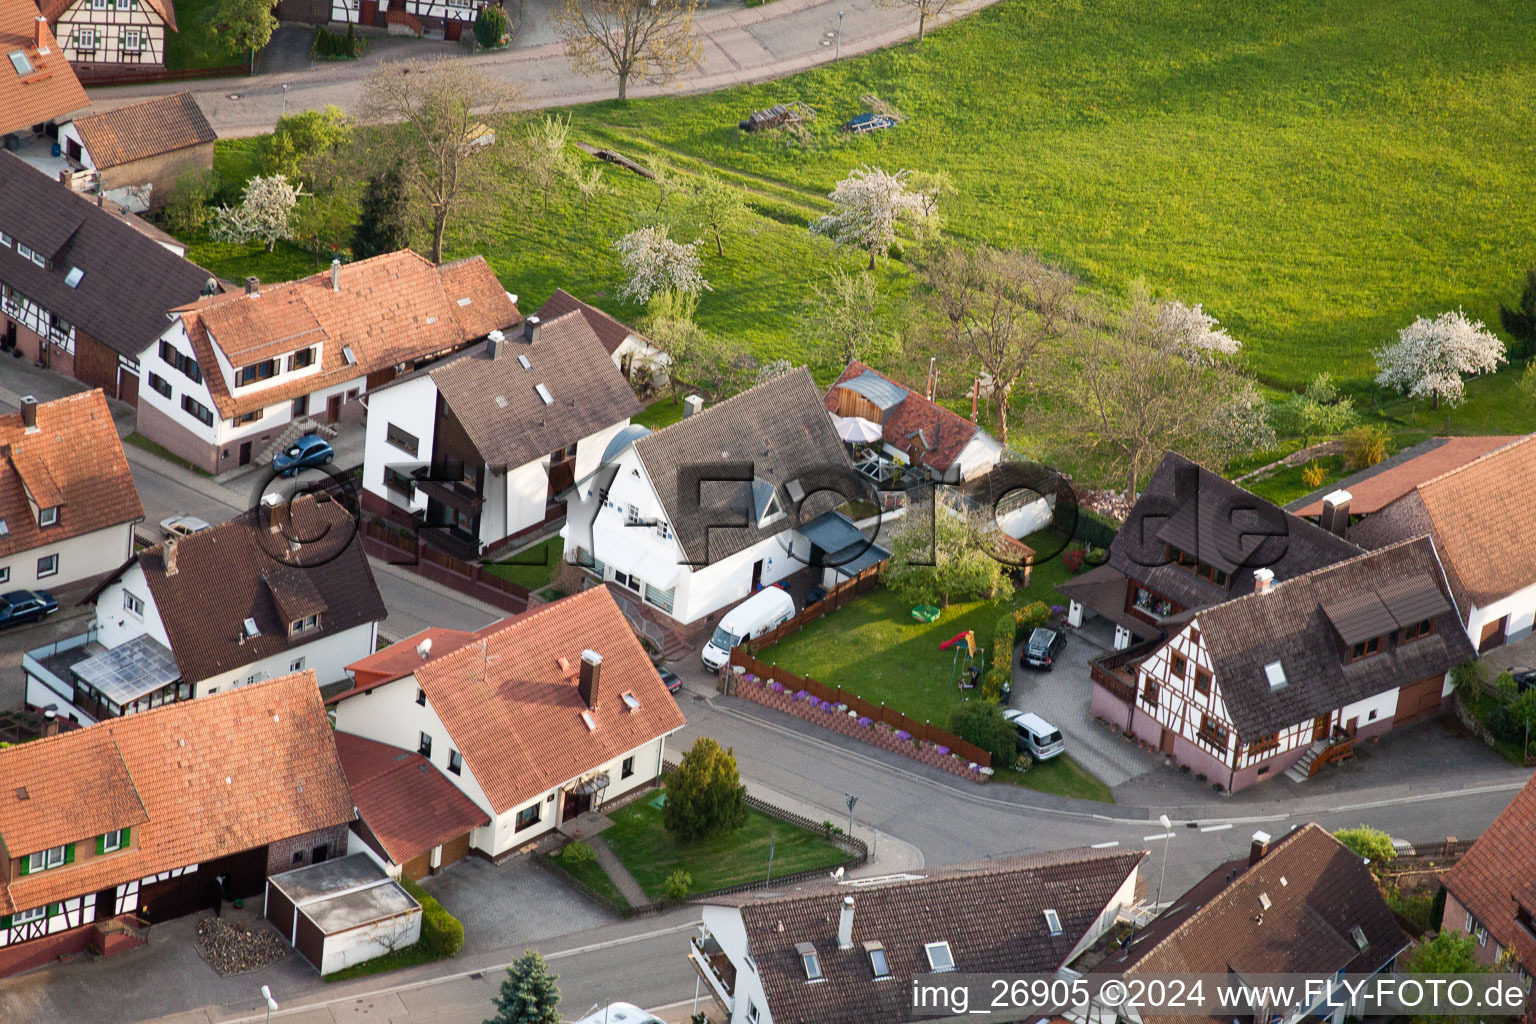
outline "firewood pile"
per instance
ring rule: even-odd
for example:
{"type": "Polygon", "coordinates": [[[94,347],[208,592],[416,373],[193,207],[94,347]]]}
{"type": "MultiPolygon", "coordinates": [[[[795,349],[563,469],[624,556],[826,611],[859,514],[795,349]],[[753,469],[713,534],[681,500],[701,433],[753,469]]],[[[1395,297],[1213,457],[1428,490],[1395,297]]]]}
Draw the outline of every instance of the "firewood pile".
{"type": "Polygon", "coordinates": [[[286,945],[275,931],[263,926],[253,931],[241,922],[209,917],[199,921],[197,928],[197,945],[200,956],[218,973],[225,976],[247,973],[264,967],[284,957],[288,951],[286,945]]]}

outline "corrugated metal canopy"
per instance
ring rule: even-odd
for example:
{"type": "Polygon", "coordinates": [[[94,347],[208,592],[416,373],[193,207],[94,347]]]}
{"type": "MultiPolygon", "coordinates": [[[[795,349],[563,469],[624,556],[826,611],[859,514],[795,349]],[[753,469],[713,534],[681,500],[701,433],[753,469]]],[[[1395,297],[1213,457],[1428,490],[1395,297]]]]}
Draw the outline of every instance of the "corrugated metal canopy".
{"type": "Polygon", "coordinates": [[[841,551],[864,540],[864,536],[851,519],[842,513],[834,510],[820,515],[799,528],[799,532],[803,535],[815,546],[827,552],[841,551]]]}
{"type": "Polygon", "coordinates": [[[902,403],[908,395],[907,390],[877,374],[867,371],[855,378],[844,382],[839,386],[856,392],[870,401],[883,412],[891,409],[902,403]]]}

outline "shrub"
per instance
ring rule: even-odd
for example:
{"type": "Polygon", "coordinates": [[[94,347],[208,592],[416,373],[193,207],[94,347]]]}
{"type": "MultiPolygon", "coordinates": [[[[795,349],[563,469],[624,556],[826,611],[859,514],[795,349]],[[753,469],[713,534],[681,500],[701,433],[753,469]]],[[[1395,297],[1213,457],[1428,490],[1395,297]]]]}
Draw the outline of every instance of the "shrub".
{"type": "Polygon", "coordinates": [[[689,895],[693,885],[690,873],[682,869],[677,869],[670,873],[664,881],[664,893],[667,898],[677,900],[685,898],[689,895]]]}
{"type": "Polygon", "coordinates": [[[1440,930],[1442,923],[1446,897],[1446,887],[1438,886],[1433,898],[1430,911],[1430,920],[1429,925],[1431,930],[1436,931],[1440,930]]]}
{"type": "Polygon", "coordinates": [[[1385,430],[1376,425],[1361,425],[1350,429],[1341,436],[1342,452],[1345,468],[1351,472],[1375,466],[1385,458],[1386,446],[1389,437],[1385,430]]]}
{"type": "Polygon", "coordinates": [[[1302,471],[1302,480],[1305,486],[1314,489],[1321,486],[1325,477],[1324,469],[1314,461],[1309,461],[1302,471]]]}
{"type": "Polygon", "coordinates": [[[663,809],[663,826],[685,842],[719,835],[739,828],[746,821],[745,786],[741,784],[738,766],[732,750],[724,749],[712,738],[699,737],[685,754],[680,765],[667,779],[667,799],[663,809]]]}
{"type": "Polygon", "coordinates": [[[1345,846],[1368,861],[1373,874],[1380,874],[1388,862],[1395,858],[1396,853],[1389,835],[1379,830],[1362,825],[1355,828],[1338,830],[1333,833],[1334,837],[1345,846]]]}
{"type": "Polygon", "coordinates": [[[349,22],[346,34],[333,33],[324,27],[319,27],[312,49],[312,56],[319,59],[338,60],[354,59],[362,54],[365,43],[364,38],[356,34],[355,27],[349,22]]]}
{"type": "Polygon", "coordinates": [[[1453,691],[1461,700],[1466,701],[1476,697],[1485,683],[1484,669],[1481,662],[1473,658],[1454,667],[1450,673],[1453,691]]]}
{"type": "Polygon", "coordinates": [[[1029,630],[1046,625],[1050,619],[1050,607],[1042,601],[1034,601],[1017,610],[1013,616],[1019,631],[1029,630]]]}
{"type": "Polygon", "coordinates": [[[952,711],[949,725],[950,731],[990,753],[993,768],[1012,768],[1017,760],[1015,727],[1004,717],[1002,708],[991,701],[969,701],[952,711]]]}
{"type": "Polygon", "coordinates": [[[1509,704],[1519,695],[1519,688],[1511,672],[1506,670],[1498,675],[1495,680],[1494,690],[1500,704],[1509,704]]]}
{"type": "Polygon", "coordinates": [[[402,884],[422,907],[423,912],[420,942],[433,954],[433,959],[444,959],[456,955],[464,945],[465,938],[463,924],[440,905],[437,900],[415,883],[402,879],[402,884]]]}
{"type": "Polygon", "coordinates": [[[501,6],[488,3],[481,7],[474,24],[474,36],[480,46],[489,49],[505,46],[510,42],[511,36],[509,17],[501,6]]]}
{"type": "Polygon", "coordinates": [[[1017,625],[1012,614],[1006,613],[997,618],[994,628],[994,647],[1004,645],[1010,650],[1015,642],[1017,625]]]}
{"type": "Polygon", "coordinates": [[[1086,549],[1078,548],[1071,548],[1064,552],[1061,557],[1063,566],[1069,572],[1075,574],[1081,571],[1086,557],[1086,549]]]}
{"type": "Polygon", "coordinates": [[[595,852],[591,846],[583,842],[574,841],[565,845],[560,854],[561,858],[567,866],[575,867],[593,862],[596,858],[595,852]]]}
{"type": "Polygon", "coordinates": [[[160,212],[160,220],[167,230],[179,236],[198,232],[206,226],[210,218],[219,184],[219,177],[213,171],[202,174],[188,174],[177,179],[168,200],[160,212]]]}

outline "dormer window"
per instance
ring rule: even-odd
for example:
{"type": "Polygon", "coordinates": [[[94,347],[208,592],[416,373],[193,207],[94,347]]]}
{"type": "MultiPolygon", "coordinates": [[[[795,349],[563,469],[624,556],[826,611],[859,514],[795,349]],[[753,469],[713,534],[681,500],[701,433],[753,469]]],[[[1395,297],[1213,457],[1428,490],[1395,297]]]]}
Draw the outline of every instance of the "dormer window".
{"type": "Polygon", "coordinates": [[[240,368],[237,377],[237,385],[243,385],[270,378],[278,372],[277,359],[267,359],[252,365],[240,368]]]}
{"type": "Polygon", "coordinates": [[[313,348],[306,348],[293,353],[289,358],[289,372],[307,367],[313,364],[314,360],[314,352],[313,348]]]}
{"type": "Polygon", "coordinates": [[[29,855],[24,864],[24,874],[30,874],[58,867],[73,862],[74,858],[74,844],[65,844],[29,855]]]}
{"type": "Polygon", "coordinates": [[[1429,635],[1433,632],[1433,619],[1425,619],[1404,628],[1401,632],[1401,642],[1408,643],[1429,635]]]}
{"type": "Polygon", "coordinates": [[[40,527],[48,527],[56,525],[59,520],[59,507],[54,506],[39,509],[39,523],[40,527]]]}
{"type": "Polygon", "coordinates": [[[1357,660],[1369,657],[1378,653],[1382,646],[1380,637],[1374,637],[1355,644],[1352,649],[1351,660],[1357,660]]]}
{"type": "Polygon", "coordinates": [[[290,635],[296,635],[314,629],[318,628],[318,614],[313,614],[302,618],[294,620],[290,624],[290,635]]]}
{"type": "Polygon", "coordinates": [[[825,980],[819,962],[819,958],[812,943],[798,943],[796,949],[800,957],[808,982],[825,980]]]}
{"type": "Polygon", "coordinates": [[[868,957],[874,979],[890,978],[891,974],[886,956],[882,943],[875,941],[864,942],[864,948],[868,957]]]}
{"type": "Polygon", "coordinates": [[[926,944],[924,948],[931,971],[937,973],[954,971],[955,963],[948,941],[939,941],[926,944]]]}
{"type": "Polygon", "coordinates": [[[126,828],[112,831],[97,837],[97,854],[103,854],[118,851],[128,846],[130,838],[130,829],[126,828]]]}

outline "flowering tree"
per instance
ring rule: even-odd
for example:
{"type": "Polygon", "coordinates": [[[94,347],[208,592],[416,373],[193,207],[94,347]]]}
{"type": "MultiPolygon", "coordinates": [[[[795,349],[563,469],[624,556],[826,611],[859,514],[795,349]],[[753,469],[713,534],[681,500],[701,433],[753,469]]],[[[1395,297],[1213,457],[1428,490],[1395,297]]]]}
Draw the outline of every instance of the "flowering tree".
{"type": "Polygon", "coordinates": [[[1159,307],[1156,321],[1157,329],[1168,337],[1175,349],[1192,361],[1209,360],[1215,357],[1235,355],[1241,348],[1241,343],[1230,336],[1215,317],[1205,312],[1199,303],[1191,307],[1177,300],[1168,300],[1159,307]]]}
{"type": "Polygon", "coordinates": [[[256,238],[262,240],[270,253],[274,248],[277,240],[294,238],[292,215],[302,193],[302,185],[292,185],[282,173],[269,176],[257,176],[250,179],[245,186],[241,203],[234,208],[222,207],[214,212],[211,234],[215,240],[242,244],[256,238]]]}
{"type": "Polygon", "coordinates": [[[670,239],[667,226],[660,225],[638,229],[625,235],[613,244],[619,253],[628,281],[618,290],[619,297],[647,303],[656,292],[665,291],[694,295],[710,288],[702,273],[697,241],[684,244],[670,239]]]}
{"type": "Polygon", "coordinates": [[[1463,374],[1492,373],[1498,365],[1507,361],[1504,344],[1479,321],[1472,321],[1459,309],[1445,312],[1433,319],[1421,317],[1399,332],[1398,341],[1375,352],[1379,371],[1376,382],[1413,398],[1431,397],[1433,408],[1438,408],[1442,400],[1453,407],[1462,403],[1464,396],[1463,374]]]}
{"type": "Polygon", "coordinates": [[[909,171],[901,170],[892,174],[881,169],[862,166],[838,183],[829,196],[836,208],[833,212],[811,223],[810,231],[829,237],[840,248],[852,248],[869,253],[869,268],[874,270],[878,253],[889,249],[895,240],[897,221],[920,221],[932,214],[933,203],[929,197],[908,187],[909,171]]]}

